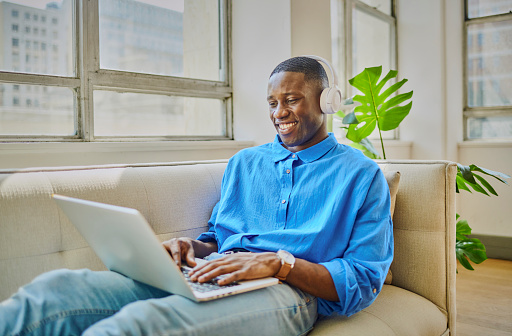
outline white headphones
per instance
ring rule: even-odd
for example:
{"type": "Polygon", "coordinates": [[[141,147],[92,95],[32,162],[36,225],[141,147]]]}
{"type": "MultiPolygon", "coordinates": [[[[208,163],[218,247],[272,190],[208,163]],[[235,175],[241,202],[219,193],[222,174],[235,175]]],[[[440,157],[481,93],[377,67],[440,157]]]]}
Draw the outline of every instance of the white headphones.
{"type": "Polygon", "coordinates": [[[304,55],[301,57],[307,57],[323,63],[328,67],[331,73],[333,81],[332,85],[322,91],[320,98],[320,104],[322,112],[326,114],[333,114],[337,112],[341,109],[342,101],[342,93],[338,86],[338,81],[337,76],[329,62],[325,59],[321,57],[313,55],[304,55]]]}

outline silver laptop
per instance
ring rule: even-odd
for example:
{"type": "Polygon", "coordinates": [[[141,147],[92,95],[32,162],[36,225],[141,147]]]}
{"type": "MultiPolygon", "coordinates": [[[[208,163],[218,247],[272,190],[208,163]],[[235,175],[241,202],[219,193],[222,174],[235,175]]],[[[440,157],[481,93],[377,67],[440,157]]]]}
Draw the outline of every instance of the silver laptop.
{"type": "MultiPolygon", "coordinates": [[[[272,277],[240,282],[225,286],[220,286],[214,283],[199,284],[187,281],[187,268],[182,272],[167,251],[162,245],[145,219],[139,211],[133,209],[84,200],[54,194],[52,196],[109,270],[117,272],[128,277],[174,294],[181,295],[195,301],[205,301],[245,292],[273,285],[278,283],[278,279],[272,277]]],[[[205,262],[205,260],[196,258],[196,262],[205,262]]]]}

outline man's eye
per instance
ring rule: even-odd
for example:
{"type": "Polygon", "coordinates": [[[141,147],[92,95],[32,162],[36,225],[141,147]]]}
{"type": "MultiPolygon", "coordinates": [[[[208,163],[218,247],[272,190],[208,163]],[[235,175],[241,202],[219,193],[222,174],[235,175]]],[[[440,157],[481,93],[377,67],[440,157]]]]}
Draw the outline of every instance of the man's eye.
{"type": "Polygon", "coordinates": [[[273,108],[277,106],[277,103],[273,102],[269,102],[269,107],[272,107],[273,108]]]}
{"type": "Polygon", "coordinates": [[[297,102],[297,99],[290,99],[288,100],[287,101],[288,104],[293,104],[297,102]]]}

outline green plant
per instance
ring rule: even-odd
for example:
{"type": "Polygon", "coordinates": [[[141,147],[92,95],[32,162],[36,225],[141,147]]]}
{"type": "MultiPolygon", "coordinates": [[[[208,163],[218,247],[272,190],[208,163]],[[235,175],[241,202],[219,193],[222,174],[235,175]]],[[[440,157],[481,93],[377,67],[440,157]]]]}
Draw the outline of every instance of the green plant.
{"type": "MultiPolygon", "coordinates": [[[[511,177],[508,175],[477,166],[473,164],[466,166],[457,163],[456,190],[457,194],[461,190],[465,190],[471,193],[471,189],[488,196],[493,195],[498,196],[496,191],[482,175],[490,176],[507,185],[506,179],[511,177]]],[[[465,219],[460,219],[459,214],[456,214],[456,257],[460,264],[467,269],[474,270],[468,259],[477,264],[481,263],[487,259],[486,249],[479,239],[466,237],[473,231],[465,219]]]]}
{"type": "MultiPolygon", "coordinates": [[[[381,93],[383,88],[389,80],[397,76],[397,71],[391,70],[383,79],[379,81],[382,71],[382,66],[365,69],[355,77],[349,80],[349,83],[364,94],[345,100],[344,109],[351,108],[353,111],[346,114],[341,110],[337,112],[337,116],[342,117],[347,139],[352,141],[351,146],[360,150],[368,157],[374,159],[381,158],[367,137],[378,127],[383,158],[386,159],[384,144],[381,132],[396,129],[408,114],[412,106],[412,101],[403,106],[398,105],[412,98],[413,91],[393,96],[408,80],[404,79],[390,86],[381,93]],[[355,102],[360,103],[357,107],[355,102]]],[[[469,192],[473,190],[488,196],[492,195],[499,196],[490,184],[482,175],[490,176],[507,185],[506,179],[511,176],[473,165],[465,166],[458,164],[458,170],[456,180],[456,191],[465,190],[469,192]]],[[[468,259],[477,264],[487,259],[485,246],[478,239],[468,237],[471,232],[471,228],[466,220],[460,218],[459,214],[456,214],[456,255],[461,265],[470,270],[474,270],[468,259]]]]}
{"type": "Polygon", "coordinates": [[[408,114],[412,106],[412,101],[403,106],[398,105],[412,98],[413,91],[393,96],[392,95],[406,83],[408,79],[403,79],[390,86],[381,93],[388,81],[397,76],[398,72],[394,70],[390,70],[384,78],[379,81],[382,71],[382,66],[366,68],[359,74],[348,81],[349,83],[365,95],[355,95],[351,101],[345,101],[346,106],[354,101],[361,103],[350,113],[344,116],[343,112],[339,112],[339,116],[343,116],[343,123],[348,125],[347,130],[347,138],[357,144],[361,145],[368,151],[374,155],[378,155],[369,141],[363,142],[377,127],[379,132],[383,158],[386,159],[384,144],[382,137],[382,131],[389,131],[397,128],[402,121],[408,114]]]}

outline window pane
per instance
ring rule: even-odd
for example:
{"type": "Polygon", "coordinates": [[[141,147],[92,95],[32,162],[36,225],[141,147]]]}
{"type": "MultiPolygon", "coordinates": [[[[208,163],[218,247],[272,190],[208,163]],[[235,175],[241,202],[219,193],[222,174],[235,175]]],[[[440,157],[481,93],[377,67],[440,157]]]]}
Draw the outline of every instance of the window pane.
{"type": "Polygon", "coordinates": [[[75,135],[74,93],[71,89],[65,88],[33,85],[9,84],[0,84],[0,135],[44,135],[67,136],[75,135]]]}
{"type": "Polygon", "coordinates": [[[491,138],[512,138],[512,117],[508,117],[503,117],[474,118],[468,118],[468,139],[491,138]]]}
{"type": "Polygon", "coordinates": [[[100,22],[100,68],[193,78],[219,81],[223,79],[220,72],[219,1],[205,0],[179,0],[169,1],[141,0],[137,1],[129,0],[99,0],[100,22]]]}
{"type": "Polygon", "coordinates": [[[512,9],[512,0],[467,0],[467,5],[468,17],[471,18],[494,15],[498,14],[509,13],[512,9]]]}
{"type": "Polygon", "coordinates": [[[391,12],[392,0],[362,0],[360,1],[388,15],[391,15],[391,12]]]}
{"type": "Polygon", "coordinates": [[[512,21],[504,21],[500,22],[496,22],[468,25],[467,47],[468,53],[467,58],[468,102],[468,106],[474,107],[491,106],[510,106],[512,101],[512,21]]]}
{"type": "Polygon", "coordinates": [[[72,14],[72,1],[41,0],[28,2],[24,0],[23,5],[7,2],[0,2],[0,21],[4,27],[13,27],[13,29],[3,29],[3,35],[0,39],[0,70],[63,76],[74,76],[75,62],[73,56],[74,37],[73,33],[72,14]],[[48,36],[38,33],[43,30],[59,32],[57,36],[48,36]],[[51,50],[39,48],[44,44],[54,46],[51,50]],[[43,17],[51,17],[54,21],[38,20],[43,17]],[[24,13],[22,21],[19,17],[19,13],[24,13]]]}
{"type": "Polygon", "coordinates": [[[217,99],[198,98],[132,93],[122,93],[96,90],[94,94],[94,112],[95,136],[221,136],[225,135],[224,101],[217,99]]]}
{"type": "Polygon", "coordinates": [[[383,73],[387,73],[390,69],[392,60],[391,55],[391,28],[390,24],[378,18],[354,8],[353,15],[353,30],[352,34],[353,42],[353,65],[352,70],[354,76],[361,72],[364,68],[383,65],[383,73]]]}
{"type": "MultiPolygon", "coordinates": [[[[390,24],[376,17],[359,10],[356,7],[353,12],[353,26],[352,30],[353,38],[353,45],[352,66],[353,76],[359,74],[364,68],[378,66],[382,65],[382,77],[392,68],[392,57],[391,42],[392,40],[390,24]]],[[[390,131],[382,132],[383,139],[394,139],[397,133],[394,130],[390,131]]],[[[368,138],[373,139],[378,139],[379,135],[377,127],[368,138]]],[[[353,95],[361,93],[350,85],[353,95]]],[[[392,84],[392,80],[385,86],[387,87],[392,84]]]]}

